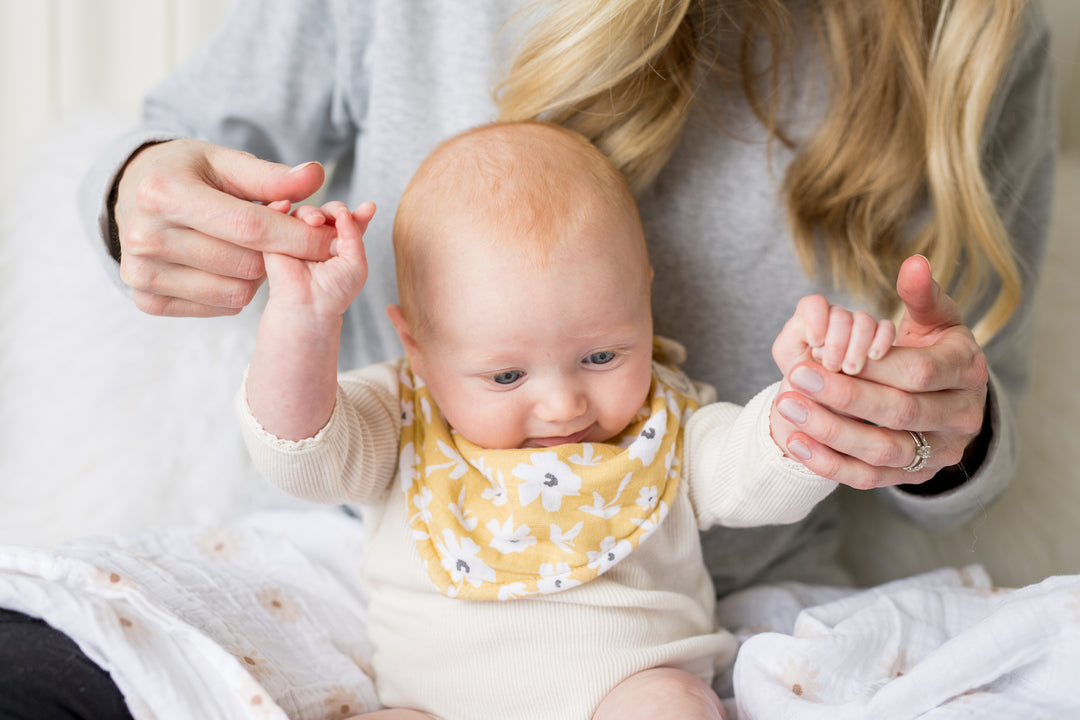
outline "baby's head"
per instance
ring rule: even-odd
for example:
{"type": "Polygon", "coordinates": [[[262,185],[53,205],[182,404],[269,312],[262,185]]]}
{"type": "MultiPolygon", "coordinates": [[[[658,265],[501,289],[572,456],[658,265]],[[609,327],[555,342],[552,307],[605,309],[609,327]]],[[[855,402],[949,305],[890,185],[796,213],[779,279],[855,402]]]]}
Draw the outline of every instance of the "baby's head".
{"type": "Polygon", "coordinates": [[[532,122],[486,124],[443,142],[421,165],[401,199],[393,230],[401,305],[389,310],[416,373],[423,378],[450,424],[473,443],[492,448],[609,440],[631,422],[647,396],[651,377],[652,326],[649,291],[651,275],[640,217],[626,181],[602,154],[581,136],[551,124],[532,122]]]}

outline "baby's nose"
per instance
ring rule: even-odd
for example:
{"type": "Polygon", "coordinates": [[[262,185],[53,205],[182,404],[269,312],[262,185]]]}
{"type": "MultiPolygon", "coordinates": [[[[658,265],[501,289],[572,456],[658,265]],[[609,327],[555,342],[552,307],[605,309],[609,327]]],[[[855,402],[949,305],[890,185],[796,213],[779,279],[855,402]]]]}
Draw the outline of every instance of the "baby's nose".
{"type": "Polygon", "coordinates": [[[547,385],[542,391],[542,395],[536,409],[537,415],[542,421],[550,423],[566,422],[581,416],[587,408],[587,402],[585,394],[575,384],[568,382],[555,382],[547,385]]]}

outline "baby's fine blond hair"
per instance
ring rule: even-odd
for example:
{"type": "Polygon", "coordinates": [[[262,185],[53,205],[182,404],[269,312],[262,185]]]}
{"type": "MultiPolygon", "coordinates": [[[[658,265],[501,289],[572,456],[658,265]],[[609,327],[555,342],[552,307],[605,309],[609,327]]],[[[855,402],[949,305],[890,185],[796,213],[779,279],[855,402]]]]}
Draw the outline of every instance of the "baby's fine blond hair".
{"type": "Polygon", "coordinates": [[[430,318],[421,300],[425,278],[436,262],[435,251],[452,250],[463,228],[484,230],[466,233],[471,247],[462,249],[512,253],[521,262],[542,268],[577,235],[576,230],[599,211],[610,211],[629,219],[636,231],[635,246],[628,251],[640,253],[644,272],[649,272],[644,234],[634,197],[624,176],[595,146],[578,133],[550,123],[538,121],[495,122],[475,127],[442,142],[420,165],[401,197],[395,218],[393,232],[398,289],[402,312],[415,336],[430,326],[430,318]]]}

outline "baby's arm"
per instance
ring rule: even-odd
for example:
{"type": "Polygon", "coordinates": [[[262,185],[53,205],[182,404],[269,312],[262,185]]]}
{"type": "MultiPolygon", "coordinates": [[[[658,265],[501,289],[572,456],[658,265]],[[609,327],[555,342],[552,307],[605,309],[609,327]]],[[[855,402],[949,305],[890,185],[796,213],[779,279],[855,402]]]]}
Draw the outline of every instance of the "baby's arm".
{"type": "MultiPolygon", "coordinates": [[[[792,318],[786,323],[773,345],[773,357],[785,376],[780,389],[781,394],[791,388],[788,379],[789,372],[796,364],[809,360],[817,362],[828,371],[856,375],[863,370],[867,362],[882,359],[893,345],[896,335],[895,325],[890,320],[875,320],[867,313],[860,311],[852,312],[840,306],[830,304],[822,295],[812,295],[801,299],[792,318]]],[[[775,403],[771,415],[771,425],[773,438],[781,448],[787,448],[787,440],[795,428],[779,412],[775,403]]]]}
{"type": "Polygon", "coordinates": [[[361,238],[374,212],[374,205],[366,202],[351,213],[343,203],[333,202],[318,209],[307,206],[296,211],[296,215],[312,225],[333,224],[338,234],[331,246],[332,257],[325,261],[307,261],[284,255],[268,253],[264,256],[269,287],[268,300],[261,319],[247,380],[247,396],[252,415],[266,431],[282,439],[297,440],[312,437],[327,423],[334,409],[337,386],[337,362],[343,314],[366,282],[368,268],[361,238]]]}

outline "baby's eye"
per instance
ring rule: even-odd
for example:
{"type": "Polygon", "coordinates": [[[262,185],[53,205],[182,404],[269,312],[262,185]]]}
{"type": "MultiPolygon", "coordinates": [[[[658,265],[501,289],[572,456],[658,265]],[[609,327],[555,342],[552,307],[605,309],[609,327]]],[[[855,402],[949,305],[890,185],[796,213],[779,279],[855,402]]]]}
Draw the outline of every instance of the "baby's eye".
{"type": "Polygon", "coordinates": [[[602,351],[591,354],[587,357],[586,362],[592,364],[601,365],[609,363],[615,359],[616,355],[614,351],[602,351]]]}
{"type": "Polygon", "coordinates": [[[522,371],[514,370],[509,371],[505,371],[492,376],[492,380],[497,384],[504,385],[511,385],[518,381],[524,374],[522,371]]]}

